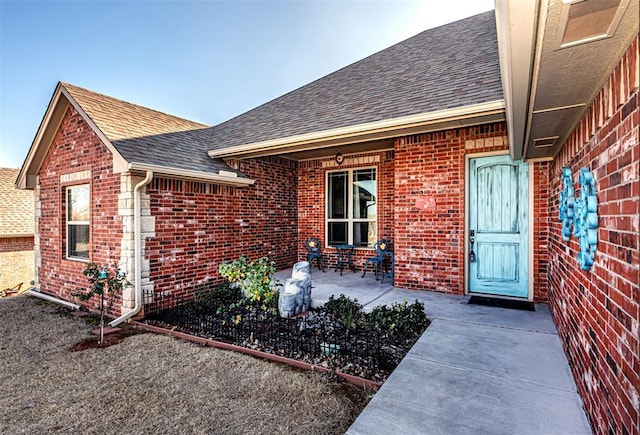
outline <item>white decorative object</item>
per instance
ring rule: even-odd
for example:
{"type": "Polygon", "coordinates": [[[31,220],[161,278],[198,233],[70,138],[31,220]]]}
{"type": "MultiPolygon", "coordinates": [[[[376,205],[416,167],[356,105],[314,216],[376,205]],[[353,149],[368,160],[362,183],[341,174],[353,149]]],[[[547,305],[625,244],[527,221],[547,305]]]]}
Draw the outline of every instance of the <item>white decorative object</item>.
{"type": "Polygon", "coordinates": [[[283,288],[280,292],[278,302],[278,307],[280,316],[286,318],[292,317],[310,309],[311,297],[311,285],[310,266],[307,260],[294,264],[292,272],[292,278],[287,279],[283,288]]]}

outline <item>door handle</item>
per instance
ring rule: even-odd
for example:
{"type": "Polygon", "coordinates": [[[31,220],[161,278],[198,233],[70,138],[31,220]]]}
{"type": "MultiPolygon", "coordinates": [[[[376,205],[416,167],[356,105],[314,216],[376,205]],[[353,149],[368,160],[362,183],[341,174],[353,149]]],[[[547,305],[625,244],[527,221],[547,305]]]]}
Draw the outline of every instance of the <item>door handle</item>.
{"type": "Polygon", "coordinates": [[[471,245],[469,253],[469,263],[474,263],[476,260],[476,255],[474,251],[475,235],[475,231],[470,229],[469,233],[470,237],[469,238],[471,245]]]}

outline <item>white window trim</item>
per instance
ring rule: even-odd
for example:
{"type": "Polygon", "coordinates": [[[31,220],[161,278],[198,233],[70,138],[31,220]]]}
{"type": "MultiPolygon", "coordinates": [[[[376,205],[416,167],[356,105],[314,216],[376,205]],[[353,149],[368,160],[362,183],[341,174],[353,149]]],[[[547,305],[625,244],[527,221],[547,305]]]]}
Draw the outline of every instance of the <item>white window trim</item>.
{"type": "MultiPolygon", "coordinates": [[[[378,166],[367,166],[341,169],[337,168],[333,170],[326,171],[325,176],[325,193],[324,197],[325,205],[325,247],[332,247],[329,243],[329,222],[347,222],[347,244],[353,245],[353,224],[359,222],[373,222],[376,227],[376,234],[378,233],[379,205],[379,173],[378,166]],[[353,176],[355,171],[364,170],[371,169],[375,170],[376,182],[376,220],[364,218],[353,218],[353,176]],[[340,173],[342,172],[348,172],[347,189],[347,200],[348,206],[346,219],[329,219],[329,174],[334,173],[340,173]]],[[[372,249],[368,246],[356,246],[355,249],[372,249]]]]}
{"type": "MultiPolygon", "coordinates": [[[[85,186],[89,189],[89,202],[91,197],[91,187],[89,183],[85,183],[81,184],[64,186],[65,204],[64,208],[65,224],[65,259],[69,260],[82,262],[86,263],[90,263],[90,243],[91,225],[90,221],[73,221],[69,220],[69,192],[71,189],[85,186]],[[70,247],[70,236],[69,227],[72,225],[86,225],[89,230],[89,247],[88,258],[74,256],[70,255],[69,249],[70,247]]],[[[89,209],[91,209],[91,205],[89,203],[89,209]]]]}

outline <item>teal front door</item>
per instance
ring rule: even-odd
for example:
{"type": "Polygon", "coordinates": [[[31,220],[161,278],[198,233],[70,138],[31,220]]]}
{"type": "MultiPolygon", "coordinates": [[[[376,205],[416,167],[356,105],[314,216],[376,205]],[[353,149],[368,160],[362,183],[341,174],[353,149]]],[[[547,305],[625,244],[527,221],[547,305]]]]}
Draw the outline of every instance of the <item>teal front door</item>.
{"type": "Polygon", "coordinates": [[[528,298],[528,237],[529,233],[528,222],[528,165],[522,162],[514,161],[507,155],[471,159],[469,163],[469,217],[468,238],[469,254],[467,258],[469,283],[468,292],[504,296],[528,298]]]}

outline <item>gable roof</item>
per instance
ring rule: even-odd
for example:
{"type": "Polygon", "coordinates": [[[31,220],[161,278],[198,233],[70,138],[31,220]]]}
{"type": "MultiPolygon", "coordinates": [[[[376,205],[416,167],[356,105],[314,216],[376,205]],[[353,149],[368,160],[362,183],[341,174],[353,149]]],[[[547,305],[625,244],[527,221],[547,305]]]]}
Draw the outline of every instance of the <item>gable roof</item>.
{"type": "Polygon", "coordinates": [[[34,233],[34,199],[33,192],[29,191],[24,191],[16,189],[14,183],[19,172],[19,169],[0,168],[0,237],[17,237],[32,236],[34,233]]]}
{"type": "Polygon", "coordinates": [[[160,174],[227,184],[247,185],[254,182],[240,172],[232,169],[222,160],[210,158],[207,154],[207,141],[208,132],[206,125],[170,115],[69,84],[60,82],[55,91],[15,185],[21,188],[35,187],[35,177],[52,141],[56,131],[69,106],[73,106],[112,153],[114,172],[122,172],[132,170],[142,171],[151,170],[160,174]]]}
{"type": "Polygon", "coordinates": [[[111,142],[178,132],[208,127],[207,125],[171,115],[105,95],[70,84],[61,82],[61,84],[111,142]]]}
{"type": "Polygon", "coordinates": [[[318,132],[358,125],[364,125],[396,119],[400,120],[431,113],[454,113],[456,108],[479,106],[493,101],[502,113],[504,106],[500,72],[494,10],[428,30],[317,80],[210,129],[210,155],[232,155],[235,148],[318,132]]]}
{"type": "MultiPolygon", "coordinates": [[[[165,166],[185,170],[216,173],[220,171],[234,171],[221,160],[210,158],[207,154],[207,125],[184,119],[148,108],[65,83],[61,84],[127,162],[146,165],[165,166]]],[[[242,174],[237,172],[238,176],[247,178],[242,174]]]]}

